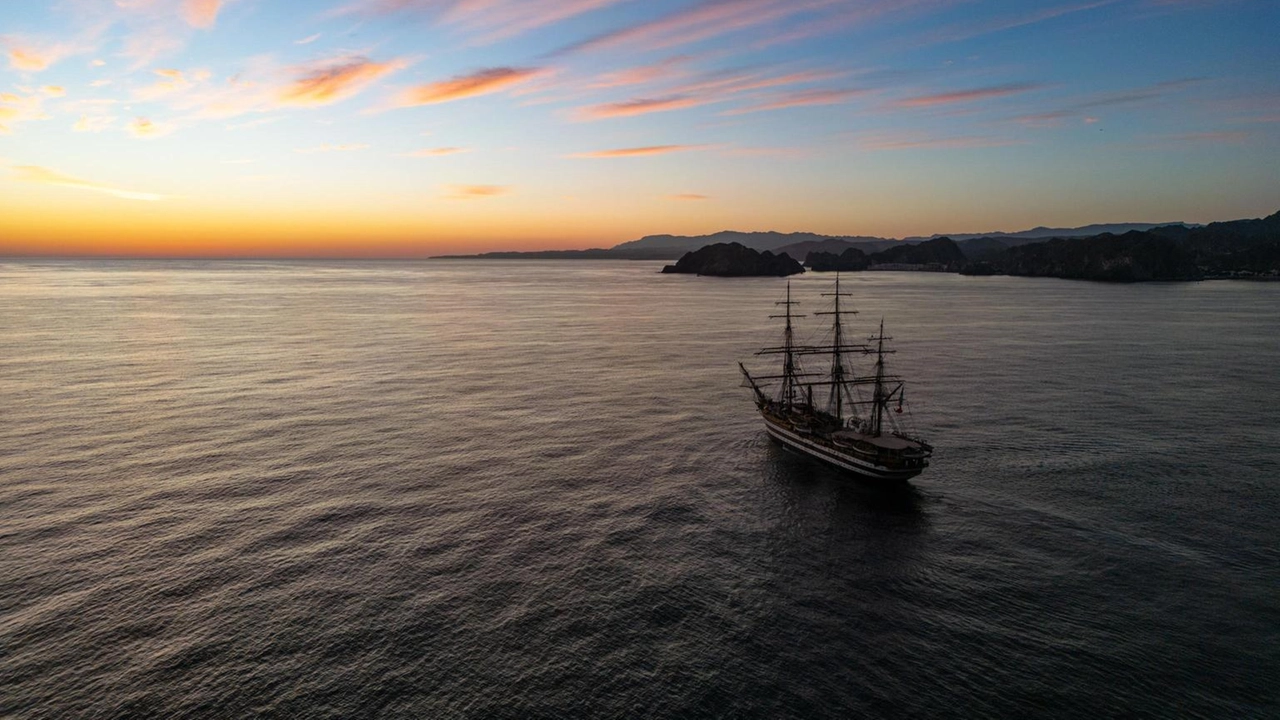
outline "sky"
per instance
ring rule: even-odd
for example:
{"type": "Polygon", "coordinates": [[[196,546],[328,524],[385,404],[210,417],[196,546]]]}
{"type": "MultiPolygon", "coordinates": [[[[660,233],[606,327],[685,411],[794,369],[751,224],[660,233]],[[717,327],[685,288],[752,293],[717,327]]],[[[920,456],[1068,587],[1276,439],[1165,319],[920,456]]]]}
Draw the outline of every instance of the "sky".
{"type": "Polygon", "coordinates": [[[0,15],[0,255],[413,256],[494,250],[604,247],[650,234],[702,234],[728,229],[893,237],[1073,226],[1099,222],[1205,222],[1269,215],[1280,206],[1280,2],[1272,0],[173,0],[5,0],[0,15]]]}

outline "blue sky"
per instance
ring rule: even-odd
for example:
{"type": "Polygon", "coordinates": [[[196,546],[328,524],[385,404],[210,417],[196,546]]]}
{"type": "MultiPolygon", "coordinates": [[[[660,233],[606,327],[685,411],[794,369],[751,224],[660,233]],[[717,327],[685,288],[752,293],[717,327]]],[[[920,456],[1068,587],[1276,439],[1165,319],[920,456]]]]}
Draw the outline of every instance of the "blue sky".
{"type": "Polygon", "coordinates": [[[1206,221],[1266,215],[1280,207],[1280,129],[1280,3],[1264,0],[1100,0],[1064,3],[967,0],[367,0],[64,0],[5,4],[0,11],[0,164],[0,249],[88,252],[235,250],[414,252],[607,245],[651,233],[701,233],[725,228],[898,236],[1123,221],[1206,221]]]}

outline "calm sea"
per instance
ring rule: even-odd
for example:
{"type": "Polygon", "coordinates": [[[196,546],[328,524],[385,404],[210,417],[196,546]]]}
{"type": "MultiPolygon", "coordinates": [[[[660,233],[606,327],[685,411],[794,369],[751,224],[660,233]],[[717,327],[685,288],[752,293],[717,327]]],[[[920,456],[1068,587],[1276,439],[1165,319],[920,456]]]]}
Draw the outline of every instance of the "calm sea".
{"type": "MultiPolygon", "coordinates": [[[[424,718],[1277,717],[1280,708],[1280,283],[1216,282],[1117,286],[1068,281],[904,273],[846,275],[860,335],[885,318],[916,426],[937,448],[932,468],[897,493],[850,482],[768,442],[734,363],[777,337],[773,313],[786,281],[662,276],[653,262],[36,262],[0,264],[0,716],[18,718],[424,718]]],[[[814,312],[831,276],[795,278],[802,312],[814,312]]]]}

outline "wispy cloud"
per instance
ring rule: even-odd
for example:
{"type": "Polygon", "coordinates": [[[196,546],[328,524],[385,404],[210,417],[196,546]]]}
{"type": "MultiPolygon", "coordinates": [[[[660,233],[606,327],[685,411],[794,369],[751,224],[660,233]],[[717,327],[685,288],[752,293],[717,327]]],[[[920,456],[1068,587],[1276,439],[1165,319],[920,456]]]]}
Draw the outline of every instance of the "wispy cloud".
{"type": "Polygon", "coordinates": [[[753,105],[726,111],[723,115],[734,115],[799,107],[832,105],[845,103],[861,95],[866,94],[866,90],[846,89],[844,90],[814,90],[804,91],[783,95],[774,99],[753,105]]]}
{"type": "Polygon", "coordinates": [[[453,3],[443,20],[475,36],[479,42],[488,43],[520,35],[535,29],[551,25],[602,8],[617,4],[625,0],[459,0],[453,3]]]}
{"type": "MultiPolygon", "coordinates": [[[[823,70],[808,70],[778,74],[771,74],[757,70],[733,70],[705,74],[669,88],[665,95],[654,97],[646,97],[579,108],[573,113],[577,120],[595,120],[670,111],[729,101],[750,92],[782,87],[811,84],[840,77],[848,73],[823,70]]],[[[782,103],[789,101],[792,105],[809,104],[830,104],[836,101],[837,93],[854,94],[853,90],[815,90],[795,93],[791,96],[758,102],[752,109],[744,109],[739,112],[751,112],[759,110],[790,106],[782,103]]]]}
{"type": "Polygon", "coordinates": [[[178,77],[168,77],[158,86],[146,91],[153,96],[172,95],[167,99],[172,109],[190,113],[193,117],[203,119],[223,119],[256,112],[267,112],[284,108],[311,108],[328,106],[356,96],[383,78],[400,69],[408,66],[409,62],[403,59],[376,61],[363,56],[341,55],[289,67],[281,67],[268,58],[254,58],[242,71],[223,81],[210,83],[208,74],[188,75],[182,78],[199,87],[184,87],[178,77]],[[183,92],[163,93],[166,83],[183,88],[183,92]]]}
{"type": "Polygon", "coordinates": [[[703,201],[711,199],[707,195],[692,193],[680,193],[667,196],[667,199],[679,201],[703,201]]]}
{"type": "Polygon", "coordinates": [[[444,81],[432,83],[412,88],[402,93],[396,105],[402,107],[443,103],[497,92],[511,88],[540,74],[542,70],[535,68],[498,67],[481,70],[444,81]]]}
{"type": "Polygon", "coordinates": [[[55,59],[34,49],[19,47],[9,47],[7,54],[10,65],[13,69],[28,71],[38,71],[46,69],[55,59]]]}
{"type": "Polygon", "coordinates": [[[1166,151],[1172,149],[1186,149],[1190,146],[1208,146],[1241,145],[1255,138],[1253,133],[1241,130],[1213,130],[1205,131],[1139,136],[1130,144],[1137,147],[1166,151]]]}
{"type": "Polygon", "coordinates": [[[813,156],[814,150],[810,148],[794,147],[728,147],[721,150],[720,154],[730,157],[766,157],[784,159],[799,159],[813,156]]]}
{"type": "Polygon", "coordinates": [[[1159,98],[1171,92],[1180,90],[1203,81],[1205,78],[1186,78],[1162,82],[1151,85],[1123,91],[1102,94],[1076,104],[1074,108],[1079,110],[1135,104],[1159,98]]]}
{"type": "Polygon", "coordinates": [[[1093,94],[1058,109],[1015,116],[1012,121],[1031,127],[1048,127],[1056,125],[1067,119],[1078,118],[1089,125],[1100,120],[1091,114],[1095,110],[1111,108],[1123,108],[1148,104],[1202,82],[1204,78],[1183,78],[1125,90],[1093,94]]]}
{"type": "Polygon", "coordinates": [[[655,63],[627,68],[601,75],[589,86],[593,89],[610,88],[645,84],[680,76],[682,67],[690,61],[691,57],[687,55],[680,55],[666,58],[655,63]]]}
{"type": "Polygon", "coordinates": [[[893,107],[906,108],[920,108],[978,101],[1003,97],[1039,89],[1041,85],[1026,83],[1011,84],[924,95],[902,99],[892,103],[893,107]]]}
{"type": "Polygon", "coordinates": [[[85,44],[77,42],[64,42],[46,43],[10,36],[0,38],[4,46],[10,67],[23,72],[37,72],[45,70],[67,57],[87,51],[85,44]]]}
{"type": "Polygon", "coordinates": [[[317,33],[304,38],[300,39],[294,42],[295,45],[308,45],[317,41],[322,37],[322,33],[317,33]]]}
{"type": "Polygon", "coordinates": [[[629,45],[649,50],[684,45],[748,29],[777,23],[801,14],[828,9],[843,4],[845,0],[705,0],[691,6],[652,20],[602,34],[563,48],[555,53],[559,55],[629,45]]]}
{"type": "Polygon", "coordinates": [[[1121,0],[1099,0],[1094,2],[1045,8],[1032,12],[1002,17],[980,24],[948,27],[930,34],[923,39],[924,44],[957,42],[985,35],[1023,27],[1065,16],[1115,4],[1121,0]]]}
{"type": "Polygon", "coordinates": [[[323,144],[323,145],[306,148],[295,149],[295,152],[301,154],[311,154],[337,152],[350,152],[364,150],[370,147],[368,144],[323,144]]]}
{"type": "Polygon", "coordinates": [[[592,120],[620,117],[626,117],[682,109],[706,104],[710,100],[685,96],[656,98],[642,98],[621,102],[602,104],[579,109],[576,113],[577,119],[592,120]]]}
{"type": "Polygon", "coordinates": [[[247,129],[272,124],[278,122],[285,118],[277,116],[278,117],[266,117],[244,122],[231,124],[227,126],[226,130],[233,131],[247,129]]]}
{"type": "Polygon", "coordinates": [[[488,198],[510,194],[512,189],[508,186],[496,185],[445,185],[446,198],[462,200],[488,198]]]}
{"type": "Polygon", "coordinates": [[[166,196],[154,193],[140,192],[68,176],[40,166],[17,166],[13,168],[19,181],[63,187],[100,193],[123,199],[143,201],[157,201],[166,199],[166,196]]]}
{"type": "Polygon", "coordinates": [[[1000,147],[1025,144],[1025,141],[974,136],[935,137],[913,134],[885,134],[865,137],[859,140],[858,145],[861,149],[869,151],[884,151],[922,149],[964,149],[1000,147]]]}
{"type": "Polygon", "coordinates": [[[437,157],[465,153],[469,151],[468,149],[456,147],[439,147],[435,148],[422,149],[403,154],[406,157],[413,157],[418,158],[437,157]]]}
{"type": "Polygon", "coordinates": [[[406,66],[406,61],[394,60],[386,62],[377,62],[360,56],[326,60],[298,68],[302,74],[279,91],[278,98],[281,103],[288,105],[301,105],[314,106],[331,104],[348,98],[360,92],[379,79],[406,66]]]}
{"type": "Polygon", "coordinates": [[[772,28],[768,35],[754,43],[752,47],[757,50],[845,31],[893,15],[898,22],[905,18],[962,4],[968,0],[882,0],[853,3],[842,3],[832,8],[831,12],[819,14],[790,28],[772,28]]]}
{"type": "Polygon", "coordinates": [[[706,149],[707,145],[659,145],[655,146],[649,146],[603,150],[574,154],[569,157],[586,158],[612,158],[649,156],[706,149]]]}
{"type": "Polygon", "coordinates": [[[746,92],[797,85],[804,85],[839,78],[848,74],[844,71],[812,70],[775,74],[749,70],[745,71],[738,70],[712,73],[676,87],[673,92],[679,94],[709,94],[719,98],[746,92]]]}
{"type": "Polygon", "coordinates": [[[191,27],[205,29],[213,27],[216,23],[222,4],[222,0],[184,0],[182,10],[184,18],[191,27]]]}
{"type": "Polygon", "coordinates": [[[41,70],[50,66],[54,61],[49,55],[41,54],[39,50],[28,49],[28,47],[9,47],[9,67],[19,70],[41,70]]]}
{"type": "Polygon", "coordinates": [[[1031,127],[1046,127],[1060,124],[1062,121],[1073,117],[1074,113],[1064,110],[1053,111],[1020,115],[1012,119],[1016,122],[1031,127]]]}
{"type": "Polygon", "coordinates": [[[73,125],[72,131],[82,133],[99,133],[109,129],[114,123],[116,118],[112,116],[98,115],[82,115],[78,121],[73,125]]]}
{"type": "Polygon", "coordinates": [[[139,70],[145,68],[160,59],[178,53],[187,43],[186,32],[164,24],[152,24],[129,35],[124,41],[122,55],[132,61],[131,70],[139,70]]]}
{"type": "Polygon", "coordinates": [[[369,16],[408,12],[428,14],[442,24],[452,27],[484,44],[513,37],[599,9],[620,3],[626,0],[357,0],[329,13],[337,16],[354,14],[369,16]]]}
{"type": "Polygon", "coordinates": [[[47,119],[51,117],[43,110],[43,104],[48,95],[37,93],[29,95],[21,95],[13,93],[3,92],[0,95],[0,134],[9,134],[19,124],[31,121],[47,119]]]}
{"type": "Polygon", "coordinates": [[[1167,140],[1179,143],[1193,143],[1234,144],[1248,140],[1251,136],[1250,132],[1240,131],[1206,131],[1199,132],[1175,134],[1166,136],[1167,140]]]}
{"type": "Polygon", "coordinates": [[[167,95],[183,92],[192,88],[197,84],[209,80],[212,76],[211,72],[203,70],[194,72],[190,77],[178,69],[160,69],[152,72],[160,79],[151,85],[137,90],[133,93],[135,97],[142,100],[152,100],[167,95]]]}
{"type": "Polygon", "coordinates": [[[135,137],[141,139],[152,139],[164,136],[170,134],[175,128],[172,124],[158,123],[144,117],[137,117],[128,126],[128,132],[135,137]]]}

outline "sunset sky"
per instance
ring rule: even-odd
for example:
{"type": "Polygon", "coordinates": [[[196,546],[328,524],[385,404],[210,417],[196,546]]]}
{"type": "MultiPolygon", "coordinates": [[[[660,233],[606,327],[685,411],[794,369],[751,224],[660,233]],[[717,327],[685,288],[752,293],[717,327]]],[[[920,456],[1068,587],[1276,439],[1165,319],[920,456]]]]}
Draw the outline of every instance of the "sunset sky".
{"type": "Polygon", "coordinates": [[[1280,206],[1280,2],[1265,0],[59,0],[5,0],[0,12],[0,254],[313,255],[415,255],[507,249],[600,247],[654,233],[696,234],[728,229],[895,236],[1116,222],[1210,221],[1269,215],[1280,206]]]}

